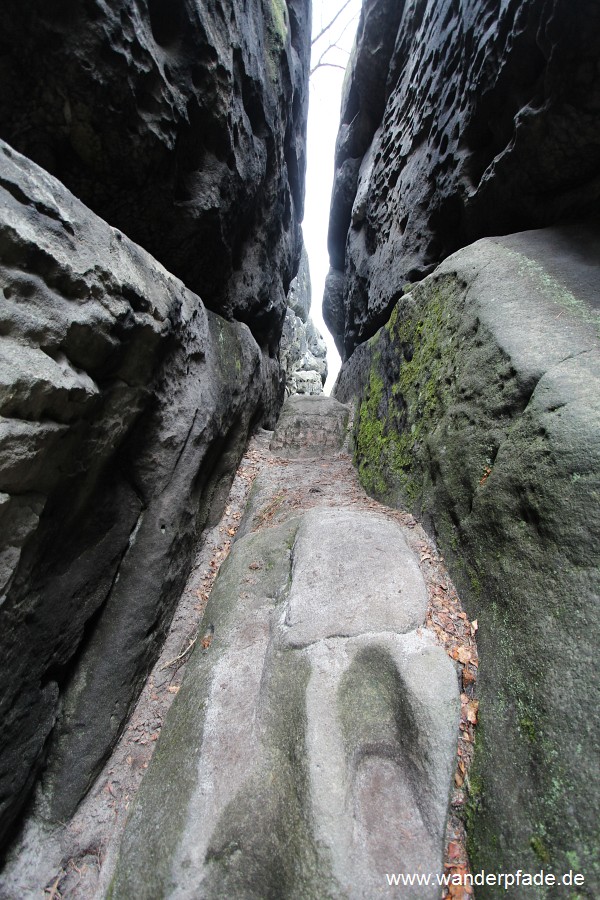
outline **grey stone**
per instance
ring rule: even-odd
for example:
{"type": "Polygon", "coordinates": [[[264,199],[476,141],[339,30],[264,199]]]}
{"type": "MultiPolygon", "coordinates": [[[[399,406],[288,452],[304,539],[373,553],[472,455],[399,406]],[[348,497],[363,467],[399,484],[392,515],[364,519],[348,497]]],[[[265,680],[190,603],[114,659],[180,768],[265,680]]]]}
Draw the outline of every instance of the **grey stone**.
{"type": "MultiPolygon", "coordinates": [[[[49,490],[56,482],[56,472],[48,466],[48,457],[52,455],[56,466],[60,466],[61,461],[66,462],[68,458],[68,445],[65,440],[69,431],[69,426],[49,421],[30,421],[19,419],[0,417],[0,489],[4,491],[13,491],[20,494],[24,491],[49,490]]],[[[31,373],[31,384],[35,383],[35,374],[31,373]]]]}
{"type": "Polygon", "coordinates": [[[79,417],[84,409],[99,392],[98,387],[86,373],[75,368],[62,352],[57,352],[55,360],[40,348],[27,346],[15,340],[5,339],[3,343],[2,358],[0,362],[0,415],[7,417],[19,418],[22,410],[37,419],[51,419],[65,421],[79,417]]]}
{"type": "MultiPolygon", "coordinates": [[[[440,872],[449,792],[455,755],[459,704],[457,675],[446,653],[424,634],[395,632],[392,618],[379,606],[370,620],[363,593],[355,578],[350,586],[341,574],[355,548],[345,544],[349,521],[346,512],[316,509],[306,516],[238,539],[216,580],[203,621],[215,628],[210,650],[195,649],[182,686],[171,709],[127,825],[109,897],[254,897],[372,897],[392,895],[384,874],[391,869],[440,872]],[[295,648],[290,616],[313,617],[314,601],[305,587],[315,545],[307,538],[318,522],[330,533],[332,552],[321,559],[322,587],[339,582],[347,603],[336,605],[337,633],[353,637],[331,637],[328,621],[315,622],[307,645],[295,648]]],[[[351,512],[353,525],[385,543],[399,527],[381,517],[351,512]]],[[[407,617],[421,620],[411,592],[425,592],[409,565],[407,590],[396,604],[408,603],[407,617]]],[[[377,555],[364,557],[363,580],[386,579],[377,555]]],[[[392,597],[406,559],[396,559],[387,592],[392,597]]],[[[420,888],[406,896],[437,897],[440,891],[420,888]]]]}
{"type": "Polygon", "coordinates": [[[305,246],[303,245],[299,266],[297,274],[290,284],[287,299],[287,303],[293,312],[303,323],[307,323],[311,306],[312,293],[309,263],[308,255],[305,246]]]}
{"type": "Polygon", "coordinates": [[[245,4],[219,0],[205,4],[189,4],[179,0],[119,0],[109,4],[96,0],[83,5],[76,0],[23,3],[7,0],[2,9],[4,91],[0,100],[0,137],[57,177],[93,211],[142,246],[201,297],[210,309],[248,323],[260,344],[275,356],[285,308],[285,297],[300,257],[306,147],[310,14],[308,0],[252,0],[245,4]]]}
{"type": "Polygon", "coordinates": [[[0,530],[5,537],[0,552],[0,607],[4,599],[4,593],[6,586],[17,566],[23,545],[37,527],[44,503],[44,498],[35,494],[23,494],[16,496],[0,493],[0,530]]]}
{"type": "Polygon", "coordinates": [[[286,384],[286,397],[297,393],[306,394],[321,394],[327,377],[326,346],[321,335],[309,317],[311,301],[311,287],[308,257],[304,247],[298,274],[291,284],[287,299],[288,305],[284,322],[280,346],[280,361],[285,372],[286,384]]]}
{"type": "Polygon", "coordinates": [[[590,698],[597,694],[598,598],[600,594],[600,310],[600,231],[589,226],[572,225],[481,240],[448,258],[435,272],[398,301],[388,325],[349,359],[335,389],[341,399],[357,398],[356,458],[363,485],[390,504],[408,504],[434,532],[471,617],[478,620],[480,720],[467,821],[473,869],[511,871],[551,864],[556,871],[580,870],[590,896],[597,894],[598,733],[600,721],[590,698]]]}
{"type": "Polygon", "coordinates": [[[345,355],[344,346],[344,324],[345,320],[344,309],[344,299],[345,279],[343,271],[331,267],[326,277],[322,309],[324,322],[334,338],[337,349],[343,359],[345,355]]]}
{"type": "Polygon", "coordinates": [[[336,171],[333,188],[327,243],[331,266],[339,270],[344,270],[346,237],[350,225],[352,208],[357,188],[359,169],[361,163],[360,159],[346,159],[336,171]]]}
{"type": "Polygon", "coordinates": [[[118,736],[160,644],[185,579],[192,549],[203,524],[215,516],[238,463],[252,420],[272,421],[284,394],[277,362],[263,355],[245,324],[229,323],[205,309],[200,299],[138,246],[92,213],[54,178],[2,143],[0,147],[0,189],[3,213],[0,225],[0,413],[0,488],[2,492],[0,554],[0,648],[2,676],[0,755],[0,838],[7,834],[45,760],[46,815],[64,821],[74,810],[118,736]]]}
{"type": "Polygon", "coordinates": [[[305,514],[295,541],[292,586],[288,600],[286,618],[286,643],[294,647],[304,646],[320,638],[339,637],[352,637],[368,631],[403,633],[414,629],[424,621],[427,604],[426,589],[417,563],[397,526],[384,516],[349,510],[317,510],[305,514]],[[346,535],[341,547],[340,534],[346,535]]]}
{"type": "Polygon", "coordinates": [[[472,0],[454,6],[437,2],[364,2],[345,83],[330,224],[331,265],[345,271],[343,315],[328,316],[345,359],[385,323],[405,284],[424,278],[444,257],[482,237],[539,228],[577,216],[595,215],[600,194],[599,168],[600,76],[595,63],[600,52],[600,14],[594,0],[573,3],[568,0],[511,0],[500,5],[494,0],[472,0]],[[347,167],[354,169],[362,161],[352,206],[347,167]],[[338,179],[348,190],[338,189],[338,179]]]}
{"type": "Polygon", "coordinates": [[[270,445],[271,450],[280,456],[301,457],[311,457],[335,453],[340,451],[344,442],[349,413],[348,408],[329,397],[317,396],[295,395],[286,400],[270,445]]]}
{"type": "Polygon", "coordinates": [[[280,346],[280,362],[285,373],[286,385],[286,396],[297,394],[321,394],[327,377],[326,344],[310,318],[305,324],[288,306],[280,346]]]}

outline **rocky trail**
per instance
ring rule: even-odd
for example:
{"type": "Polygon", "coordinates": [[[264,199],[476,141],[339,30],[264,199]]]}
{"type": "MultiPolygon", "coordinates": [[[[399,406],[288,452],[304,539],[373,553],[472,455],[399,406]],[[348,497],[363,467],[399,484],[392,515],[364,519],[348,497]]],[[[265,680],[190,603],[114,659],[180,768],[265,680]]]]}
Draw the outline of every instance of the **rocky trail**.
{"type": "MultiPolygon", "coordinates": [[[[266,897],[371,897],[392,895],[385,873],[438,872],[461,873],[468,866],[462,822],[477,713],[475,622],[469,623],[435,546],[412,516],[372,501],[361,488],[347,450],[348,408],[325,397],[296,397],[287,401],[275,433],[259,431],[239,466],[221,522],[204,537],[162,653],[121,738],[98,781],[71,821],[59,827],[45,823],[42,794],[1,878],[0,897],[122,897],[266,897]]],[[[438,886],[402,890],[402,896],[440,897],[438,886]]],[[[465,888],[452,885],[443,896],[466,897],[465,888]]]]}

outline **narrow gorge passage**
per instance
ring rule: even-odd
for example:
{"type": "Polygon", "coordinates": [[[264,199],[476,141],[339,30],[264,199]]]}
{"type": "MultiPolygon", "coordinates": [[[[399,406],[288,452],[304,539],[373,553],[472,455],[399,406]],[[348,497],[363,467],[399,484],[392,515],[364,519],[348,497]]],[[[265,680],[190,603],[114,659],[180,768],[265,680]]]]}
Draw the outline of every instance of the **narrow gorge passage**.
{"type": "MultiPolygon", "coordinates": [[[[44,831],[41,809],[4,874],[5,889],[29,894],[45,886],[69,897],[126,897],[265,897],[277,886],[278,896],[382,897],[392,893],[385,873],[441,872],[444,853],[449,874],[463,871],[466,861],[460,815],[466,801],[462,788],[470,759],[477,702],[473,699],[477,660],[474,634],[435,547],[411,515],[373,502],[361,489],[348,452],[348,408],[329,398],[296,396],[286,402],[275,433],[259,430],[240,466],[223,517],[203,541],[164,648],[125,733],[91,793],[67,827],[44,831]]],[[[441,896],[438,887],[415,889],[414,897],[441,896]]]]}

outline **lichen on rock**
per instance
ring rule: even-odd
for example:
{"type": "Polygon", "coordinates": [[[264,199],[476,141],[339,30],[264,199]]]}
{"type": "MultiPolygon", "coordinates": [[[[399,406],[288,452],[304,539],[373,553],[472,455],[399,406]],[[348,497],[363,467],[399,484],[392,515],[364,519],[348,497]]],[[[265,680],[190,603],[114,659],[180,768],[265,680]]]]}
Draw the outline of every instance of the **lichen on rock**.
{"type": "Polygon", "coordinates": [[[474,868],[536,866],[542,860],[568,872],[570,855],[575,851],[587,883],[595,883],[597,876],[595,765],[591,722],[595,715],[587,700],[598,687],[592,660],[599,626],[593,610],[598,591],[600,521],[597,514],[600,464],[598,385],[600,374],[597,295],[600,252],[598,231],[590,226],[565,227],[483,240],[457,253],[397,301],[389,322],[344,365],[334,393],[344,403],[356,397],[355,456],[362,482],[371,493],[395,505],[406,504],[434,531],[472,615],[479,623],[481,730],[477,739],[473,791],[467,817],[474,868]],[[564,723],[568,720],[576,742],[564,741],[564,723]],[[560,810],[571,809],[568,834],[560,810]]]}

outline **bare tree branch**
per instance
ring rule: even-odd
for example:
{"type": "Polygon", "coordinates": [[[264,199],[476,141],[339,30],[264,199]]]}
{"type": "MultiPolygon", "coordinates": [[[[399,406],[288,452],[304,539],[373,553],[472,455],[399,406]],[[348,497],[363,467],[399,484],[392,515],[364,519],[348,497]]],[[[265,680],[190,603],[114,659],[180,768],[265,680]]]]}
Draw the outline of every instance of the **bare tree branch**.
{"type": "Polygon", "coordinates": [[[313,46],[323,35],[329,31],[339,17],[347,7],[350,4],[351,0],[346,0],[346,1],[339,10],[336,14],[321,30],[311,41],[311,46],[313,46]]]}
{"type": "Polygon", "coordinates": [[[339,63],[329,62],[324,61],[329,52],[334,49],[339,51],[347,56],[347,52],[336,43],[330,43],[322,52],[318,60],[315,65],[311,67],[309,75],[310,76],[318,69],[326,66],[329,67],[339,68],[345,71],[345,67],[339,63]]]}
{"type": "Polygon", "coordinates": [[[340,64],[327,62],[318,62],[310,71],[310,76],[312,76],[317,69],[325,67],[330,67],[339,69],[345,71],[346,67],[340,64]]]}

